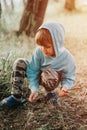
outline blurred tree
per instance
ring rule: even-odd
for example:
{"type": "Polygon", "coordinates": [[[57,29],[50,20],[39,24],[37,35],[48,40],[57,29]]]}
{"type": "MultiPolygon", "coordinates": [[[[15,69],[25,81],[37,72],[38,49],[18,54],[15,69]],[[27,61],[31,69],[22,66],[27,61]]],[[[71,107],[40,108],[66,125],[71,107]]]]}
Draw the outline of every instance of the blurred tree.
{"type": "Polygon", "coordinates": [[[20,35],[24,30],[28,36],[34,36],[35,33],[38,28],[42,23],[44,18],[45,13],[48,1],[49,0],[34,0],[30,1],[32,0],[27,0],[27,1],[24,11],[22,18],[20,22],[20,26],[19,30],[17,34],[20,35]]]}
{"type": "Polygon", "coordinates": [[[11,0],[11,5],[12,9],[14,9],[14,5],[13,0],[11,0]]]}
{"type": "Polygon", "coordinates": [[[59,0],[54,0],[55,2],[59,2],[59,0]]]}
{"type": "Polygon", "coordinates": [[[0,19],[1,17],[1,1],[0,3],[0,19]]]}
{"type": "Polygon", "coordinates": [[[66,0],[65,3],[65,9],[69,10],[70,11],[74,10],[75,8],[75,0],[66,0]]]}
{"type": "Polygon", "coordinates": [[[2,4],[4,4],[4,7],[7,13],[8,12],[10,11],[11,13],[14,8],[14,5],[13,0],[10,0],[9,4],[10,2],[10,6],[9,7],[8,1],[4,0],[3,0],[2,4]]]}
{"type": "Polygon", "coordinates": [[[1,0],[1,20],[0,21],[1,25],[5,31],[10,32],[14,30],[14,31],[18,31],[19,29],[20,22],[24,9],[25,6],[27,2],[27,0],[1,0]]]}

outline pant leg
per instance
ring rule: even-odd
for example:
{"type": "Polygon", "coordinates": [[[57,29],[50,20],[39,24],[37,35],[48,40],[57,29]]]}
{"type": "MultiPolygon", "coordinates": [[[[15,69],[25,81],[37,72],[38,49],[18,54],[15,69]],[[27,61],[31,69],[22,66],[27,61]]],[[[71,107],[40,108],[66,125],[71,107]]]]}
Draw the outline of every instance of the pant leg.
{"type": "Polygon", "coordinates": [[[21,97],[23,93],[22,89],[24,81],[24,79],[26,76],[26,69],[28,64],[28,60],[27,60],[23,58],[19,58],[14,62],[13,66],[12,79],[11,78],[12,82],[12,86],[11,95],[12,93],[15,97],[20,98],[21,97]]]}
{"type": "Polygon", "coordinates": [[[44,87],[47,92],[49,92],[53,90],[58,87],[58,86],[61,81],[61,74],[52,69],[48,69],[44,71],[39,75],[41,75],[40,78],[40,84],[44,87]]]}

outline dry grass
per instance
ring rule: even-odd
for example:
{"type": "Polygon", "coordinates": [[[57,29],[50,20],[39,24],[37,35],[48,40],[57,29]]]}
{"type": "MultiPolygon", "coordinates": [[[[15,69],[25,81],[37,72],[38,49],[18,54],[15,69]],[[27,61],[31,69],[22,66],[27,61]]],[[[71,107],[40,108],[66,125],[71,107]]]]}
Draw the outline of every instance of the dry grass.
{"type": "MultiPolygon", "coordinates": [[[[63,7],[63,4],[58,3],[54,2],[51,0],[47,9],[46,16],[44,21],[56,21],[62,24],[65,28],[66,35],[65,38],[65,46],[68,48],[75,58],[77,67],[76,77],[77,81],[75,87],[75,88],[70,91],[68,96],[59,99],[59,106],[56,107],[52,109],[49,103],[45,101],[44,96],[45,95],[41,92],[39,96],[38,100],[36,103],[32,104],[27,103],[22,106],[15,109],[10,109],[2,110],[0,114],[0,125],[1,129],[0,130],[48,130],[87,130],[87,15],[86,6],[84,11],[83,12],[79,9],[75,11],[70,13],[59,7],[63,7]],[[54,9],[55,6],[55,11],[54,9]]],[[[13,60],[18,57],[25,57],[30,59],[34,46],[33,39],[29,39],[27,38],[23,35],[18,38],[14,35],[8,34],[10,35],[6,35],[2,34],[1,36],[0,47],[1,47],[0,52],[0,56],[2,57],[6,57],[6,56],[9,51],[13,51],[12,52],[15,56],[13,60]],[[29,47],[30,49],[27,48],[29,47]],[[22,49],[22,54],[21,52],[22,49]]]]}

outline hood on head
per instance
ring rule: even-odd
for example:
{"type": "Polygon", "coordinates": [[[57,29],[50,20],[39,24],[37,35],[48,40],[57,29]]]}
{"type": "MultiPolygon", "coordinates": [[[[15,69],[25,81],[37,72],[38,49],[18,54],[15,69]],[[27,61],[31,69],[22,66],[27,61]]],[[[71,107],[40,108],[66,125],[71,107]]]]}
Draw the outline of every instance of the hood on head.
{"type": "Polygon", "coordinates": [[[61,24],[57,23],[45,23],[41,25],[38,30],[43,28],[48,29],[52,37],[52,42],[53,40],[54,49],[57,57],[58,56],[64,51],[64,36],[65,32],[63,26],[61,24]]]}

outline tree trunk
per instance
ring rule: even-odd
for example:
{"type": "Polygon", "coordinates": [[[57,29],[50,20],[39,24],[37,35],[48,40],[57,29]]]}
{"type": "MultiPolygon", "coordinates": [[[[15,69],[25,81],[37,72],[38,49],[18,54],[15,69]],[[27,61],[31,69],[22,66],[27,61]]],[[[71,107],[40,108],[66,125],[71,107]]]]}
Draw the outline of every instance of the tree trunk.
{"type": "Polygon", "coordinates": [[[70,11],[75,10],[75,0],[66,0],[65,5],[65,9],[69,10],[70,11]]]}
{"type": "Polygon", "coordinates": [[[13,0],[11,0],[11,4],[12,10],[14,9],[14,5],[13,0]]]}
{"type": "Polygon", "coordinates": [[[41,0],[31,0],[33,1],[29,0],[28,0],[26,5],[25,8],[22,18],[20,22],[20,24],[19,33],[17,34],[19,34],[23,32],[24,30],[28,36],[35,36],[33,35],[37,32],[36,31],[38,28],[42,23],[44,18],[45,12],[47,6],[48,0],[43,0],[45,1],[41,0]]]}
{"type": "Polygon", "coordinates": [[[0,19],[1,17],[1,12],[2,14],[1,6],[1,2],[0,5],[0,19]]]}

